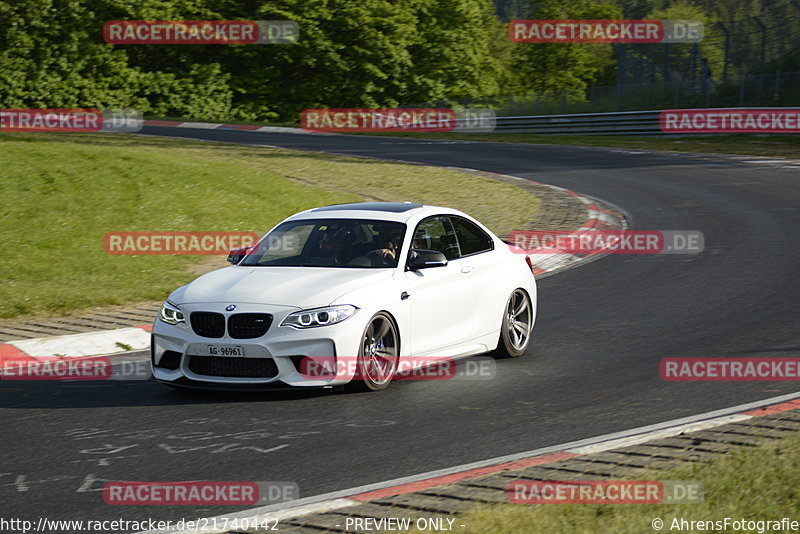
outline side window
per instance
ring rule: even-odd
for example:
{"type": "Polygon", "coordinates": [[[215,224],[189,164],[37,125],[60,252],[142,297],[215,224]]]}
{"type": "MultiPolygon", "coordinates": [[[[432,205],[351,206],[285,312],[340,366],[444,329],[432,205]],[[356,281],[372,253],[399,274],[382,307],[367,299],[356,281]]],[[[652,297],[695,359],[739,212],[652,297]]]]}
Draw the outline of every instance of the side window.
{"type": "Polygon", "coordinates": [[[449,218],[455,230],[460,250],[461,256],[466,256],[483,252],[489,251],[494,249],[494,243],[491,237],[484,231],[474,223],[464,218],[454,216],[449,218]]]}
{"type": "Polygon", "coordinates": [[[413,237],[412,244],[412,248],[438,251],[442,253],[449,261],[461,257],[459,246],[455,231],[447,216],[435,216],[424,220],[419,223],[413,237]]]}

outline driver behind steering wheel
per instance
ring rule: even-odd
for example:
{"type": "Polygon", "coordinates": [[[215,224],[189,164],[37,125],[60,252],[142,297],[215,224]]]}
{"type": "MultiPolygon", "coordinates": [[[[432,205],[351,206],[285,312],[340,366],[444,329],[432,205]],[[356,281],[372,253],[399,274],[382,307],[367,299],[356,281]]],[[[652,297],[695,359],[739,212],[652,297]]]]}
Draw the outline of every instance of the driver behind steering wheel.
{"type": "Polygon", "coordinates": [[[378,256],[385,263],[391,263],[395,261],[400,251],[402,236],[402,229],[394,226],[382,227],[377,229],[377,233],[374,239],[374,243],[376,243],[379,248],[368,253],[370,255],[378,256]]]}

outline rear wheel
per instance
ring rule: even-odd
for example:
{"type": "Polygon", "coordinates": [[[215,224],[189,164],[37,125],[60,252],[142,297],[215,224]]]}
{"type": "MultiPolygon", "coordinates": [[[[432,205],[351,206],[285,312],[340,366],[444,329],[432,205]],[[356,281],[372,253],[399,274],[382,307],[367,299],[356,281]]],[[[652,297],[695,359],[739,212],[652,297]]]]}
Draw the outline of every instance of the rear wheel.
{"type": "Polygon", "coordinates": [[[386,312],[379,312],[371,319],[362,335],[356,369],[357,375],[353,382],[349,385],[349,389],[357,391],[375,391],[385,389],[393,378],[396,371],[399,357],[399,336],[394,321],[386,312]]]}
{"type": "Polygon", "coordinates": [[[533,311],[530,296],[522,289],[516,289],[508,299],[504,313],[498,346],[493,355],[500,357],[518,357],[524,353],[529,343],[532,326],[533,311]]]}

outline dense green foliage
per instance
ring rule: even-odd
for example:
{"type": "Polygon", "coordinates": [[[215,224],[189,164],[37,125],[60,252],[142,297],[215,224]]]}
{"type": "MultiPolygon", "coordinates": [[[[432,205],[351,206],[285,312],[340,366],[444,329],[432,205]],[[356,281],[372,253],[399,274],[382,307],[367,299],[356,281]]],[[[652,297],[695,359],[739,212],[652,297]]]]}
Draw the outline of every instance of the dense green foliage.
{"type": "Polygon", "coordinates": [[[12,3],[0,1],[0,102],[3,107],[131,107],[155,114],[179,114],[223,117],[228,113],[232,94],[226,75],[218,63],[199,61],[164,64],[148,61],[148,55],[105,44],[102,40],[102,29],[104,21],[123,18],[174,18],[191,7],[192,2],[144,1],[128,11],[123,8],[128,2],[117,0],[102,2],[55,0],[16,0],[12,3]]]}
{"type": "Polygon", "coordinates": [[[714,0],[347,0],[23,0],[0,0],[0,107],[124,107],[138,109],[150,116],[170,116],[212,120],[296,120],[301,109],[312,107],[387,107],[489,99],[511,95],[569,94],[571,100],[584,100],[590,86],[638,82],[644,71],[654,83],[700,79],[701,60],[706,60],[715,78],[736,78],[740,75],[800,69],[798,46],[800,39],[800,4],[791,0],[740,0],[725,3],[714,0]],[[507,35],[507,22],[514,18],[695,18],[706,22],[706,39],[699,45],[662,45],[540,44],[512,43],[507,35]],[[110,20],[236,20],[294,20],[300,27],[300,41],[293,45],[109,45],[102,38],[103,23],[110,20]]]}
{"type": "Polygon", "coordinates": [[[0,107],[133,107],[151,115],[171,115],[212,119],[294,119],[302,108],[318,106],[341,107],[391,106],[434,100],[497,95],[499,64],[491,50],[496,37],[497,22],[490,0],[280,0],[271,2],[247,0],[141,0],[133,3],[126,0],[17,0],[0,4],[0,107]],[[293,20],[300,25],[301,37],[297,45],[110,45],[103,42],[101,29],[106,20],[293,20]]]}
{"type": "MultiPolygon", "coordinates": [[[[512,54],[514,70],[516,74],[515,94],[523,94],[528,90],[539,92],[566,90],[573,94],[581,94],[588,84],[614,64],[614,58],[610,44],[577,43],[547,43],[545,44],[519,44],[512,54]]],[[[622,11],[614,5],[590,0],[545,0],[539,3],[535,18],[546,19],[622,19],[622,11]]]]}

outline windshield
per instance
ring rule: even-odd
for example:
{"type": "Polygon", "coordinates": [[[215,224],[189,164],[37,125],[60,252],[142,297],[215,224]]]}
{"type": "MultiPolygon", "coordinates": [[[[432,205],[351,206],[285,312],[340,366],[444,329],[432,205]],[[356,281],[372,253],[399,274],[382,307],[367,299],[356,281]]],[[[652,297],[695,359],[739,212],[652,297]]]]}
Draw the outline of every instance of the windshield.
{"type": "Polygon", "coordinates": [[[398,259],[406,228],[405,224],[385,221],[353,219],[315,219],[307,220],[288,221],[280,225],[258,243],[252,252],[245,257],[239,265],[244,266],[294,266],[317,267],[384,268],[395,268],[398,264],[398,259]]]}

